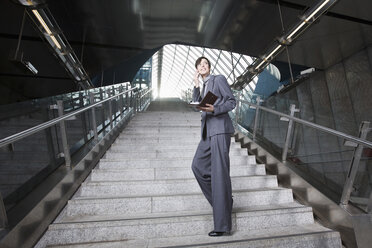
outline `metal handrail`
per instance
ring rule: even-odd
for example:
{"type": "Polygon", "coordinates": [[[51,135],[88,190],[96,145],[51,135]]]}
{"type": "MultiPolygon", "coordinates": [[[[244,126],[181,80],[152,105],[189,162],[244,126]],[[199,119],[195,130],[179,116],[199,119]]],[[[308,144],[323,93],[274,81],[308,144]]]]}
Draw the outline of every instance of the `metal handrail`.
{"type": "Polygon", "coordinates": [[[122,92],[116,95],[112,96],[100,101],[72,112],[61,116],[43,123],[15,134],[7,137],[0,140],[0,148],[7,145],[36,133],[54,125],[71,117],[81,113],[110,100],[134,90],[138,88],[138,86],[137,86],[122,92]]]}
{"type": "Polygon", "coordinates": [[[367,147],[372,148],[372,142],[365,140],[359,138],[330,128],[304,120],[301,119],[290,115],[261,106],[244,100],[238,100],[239,102],[244,103],[257,108],[273,114],[281,116],[310,127],[339,137],[352,141],[359,144],[367,147]]]}

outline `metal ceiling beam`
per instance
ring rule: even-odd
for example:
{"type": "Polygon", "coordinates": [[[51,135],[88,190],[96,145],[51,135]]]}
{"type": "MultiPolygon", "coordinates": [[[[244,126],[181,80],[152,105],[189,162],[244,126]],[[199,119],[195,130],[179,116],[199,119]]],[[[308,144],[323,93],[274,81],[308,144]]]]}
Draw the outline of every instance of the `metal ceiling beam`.
{"type": "Polygon", "coordinates": [[[333,5],[339,1],[337,0],[321,0],[313,7],[308,10],[304,15],[300,16],[300,21],[293,26],[290,30],[288,30],[272,44],[269,50],[265,51],[264,55],[258,58],[250,65],[247,68],[242,75],[241,74],[233,84],[232,88],[236,90],[241,90],[254,79],[257,75],[263,71],[266,66],[270,64],[272,60],[278,56],[288,45],[292,45],[299,36],[305,32],[310,26],[330,9],[333,5]]]}
{"type": "Polygon", "coordinates": [[[33,22],[42,38],[44,39],[55,56],[64,67],[67,72],[72,80],[78,84],[81,89],[86,89],[93,88],[93,85],[89,77],[69,43],[65,37],[47,6],[45,5],[45,1],[39,0],[17,0],[19,1],[12,0],[15,2],[24,6],[25,6],[28,15],[33,22]]]}

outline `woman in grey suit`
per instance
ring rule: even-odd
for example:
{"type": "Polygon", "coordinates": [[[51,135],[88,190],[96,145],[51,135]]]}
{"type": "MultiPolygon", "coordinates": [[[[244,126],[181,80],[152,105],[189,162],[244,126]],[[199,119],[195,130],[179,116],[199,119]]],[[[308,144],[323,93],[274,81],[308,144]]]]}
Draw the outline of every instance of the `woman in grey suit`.
{"type": "Polygon", "coordinates": [[[194,157],[192,164],[192,170],[200,186],[203,193],[213,208],[214,230],[207,235],[211,236],[220,236],[230,234],[231,228],[231,215],[233,202],[232,199],[232,192],[230,174],[230,169],[229,152],[231,139],[231,135],[234,131],[233,125],[228,113],[235,108],[236,102],[234,97],[225,77],[221,75],[210,75],[210,62],[206,57],[201,57],[196,60],[195,66],[197,70],[194,77],[193,101],[200,101],[209,90],[219,98],[213,105],[207,104],[207,106],[197,108],[202,111],[201,132],[201,139],[194,157]],[[204,85],[202,92],[200,92],[199,81],[201,75],[204,85]]]}

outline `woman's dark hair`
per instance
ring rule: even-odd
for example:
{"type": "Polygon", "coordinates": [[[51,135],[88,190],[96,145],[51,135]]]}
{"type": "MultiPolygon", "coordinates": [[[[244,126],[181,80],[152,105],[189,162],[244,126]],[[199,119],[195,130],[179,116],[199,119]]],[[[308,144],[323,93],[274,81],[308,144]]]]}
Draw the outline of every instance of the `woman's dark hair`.
{"type": "Polygon", "coordinates": [[[203,57],[199,57],[196,61],[195,64],[195,68],[197,68],[197,67],[201,62],[202,59],[205,59],[207,62],[209,66],[209,69],[211,69],[211,63],[210,62],[206,57],[202,56],[203,57]]]}

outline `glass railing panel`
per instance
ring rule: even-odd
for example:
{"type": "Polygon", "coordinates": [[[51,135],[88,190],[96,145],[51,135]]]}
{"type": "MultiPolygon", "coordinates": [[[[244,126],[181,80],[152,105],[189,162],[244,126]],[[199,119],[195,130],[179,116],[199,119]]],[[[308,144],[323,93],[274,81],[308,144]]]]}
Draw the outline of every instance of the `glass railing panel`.
{"type": "MultiPolygon", "coordinates": [[[[7,208],[21,199],[56,168],[64,162],[63,153],[64,151],[61,136],[60,124],[57,124],[49,128],[15,142],[0,149],[0,189],[7,208]]],[[[62,100],[65,114],[90,104],[90,92],[94,93],[95,103],[108,97],[108,89],[112,92],[119,93],[119,86],[121,91],[125,90],[128,87],[126,83],[99,89],[93,89],[24,102],[4,106],[0,106],[1,111],[0,126],[0,139],[1,139],[33,127],[46,121],[57,118],[59,115],[56,108],[57,100],[62,100]]],[[[78,114],[70,120],[65,121],[68,145],[71,153],[79,152],[79,155],[83,156],[89,151],[79,149],[92,140],[93,136],[92,109],[85,112],[78,114]]],[[[100,106],[95,107],[97,129],[99,133],[99,140],[103,137],[104,129],[110,126],[109,124],[108,101],[100,106]]],[[[113,124],[117,123],[120,115],[120,106],[119,98],[112,100],[113,124]]],[[[129,95],[123,97],[125,107],[132,102],[129,95]]]]}
{"type": "Polygon", "coordinates": [[[297,124],[295,128],[293,137],[288,150],[287,160],[294,162],[298,168],[307,173],[307,175],[320,182],[335,193],[337,197],[335,200],[339,201],[342,193],[349,167],[353,154],[353,148],[344,146],[344,140],[335,136],[312,128],[297,124]]]}
{"type": "Polygon", "coordinates": [[[357,206],[366,212],[368,211],[368,206],[372,192],[372,148],[365,148],[362,153],[361,159],[359,165],[358,171],[353,185],[353,191],[351,192],[351,196],[350,200],[353,204],[357,206]]]}
{"type": "MultiPolygon", "coordinates": [[[[329,133],[295,122],[289,142],[288,149],[287,160],[293,162],[297,168],[319,185],[325,189],[329,195],[335,202],[339,203],[353,157],[354,151],[354,147],[350,147],[350,142],[345,142],[344,139],[329,133]]],[[[311,104],[302,103],[300,104],[294,100],[277,97],[271,97],[259,105],[289,115],[290,113],[290,105],[294,104],[299,111],[295,113],[295,117],[357,137],[358,137],[358,128],[354,120],[346,119],[334,119],[332,114],[324,107],[322,111],[311,104]]],[[[285,144],[289,121],[282,118],[278,115],[260,109],[258,113],[258,118],[255,141],[281,159],[285,144]]],[[[365,148],[363,152],[358,173],[356,177],[351,195],[351,202],[365,209],[371,193],[372,183],[372,164],[371,166],[372,149],[365,148]]],[[[247,136],[253,137],[256,114],[257,109],[249,107],[246,103],[240,102],[239,106],[239,110],[234,110],[230,115],[233,120],[238,120],[238,124],[248,131],[247,136]],[[234,114],[239,113],[238,119],[234,114]]],[[[247,101],[246,98],[251,98],[250,103],[257,104],[257,95],[253,94],[246,94],[244,101],[247,101]]],[[[367,140],[372,139],[372,132],[367,136],[367,140]]],[[[241,94],[240,99],[244,99],[241,94]]]]}
{"type": "Polygon", "coordinates": [[[40,183],[43,178],[56,168],[57,164],[61,162],[58,156],[61,152],[61,146],[58,142],[54,128],[49,128],[40,132],[39,132],[17,141],[0,150],[0,171],[1,191],[7,209],[11,208],[13,204],[17,202],[28,194],[32,190],[34,186],[40,183]]]}
{"type": "MultiPolygon", "coordinates": [[[[284,146],[287,130],[288,122],[280,120],[280,117],[271,113],[263,111],[259,111],[259,118],[257,132],[256,137],[262,141],[265,145],[278,153],[281,153],[284,146]]],[[[253,122],[250,127],[253,129],[253,122]]]]}
{"type": "Polygon", "coordinates": [[[90,132],[87,125],[87,117],[86,113],[82,113],[75,116],[69,120],[65,122],[67,138],[68,143],[71,153],[76,152],[76,150],[88,142],[88,135],[90,132]]]}

